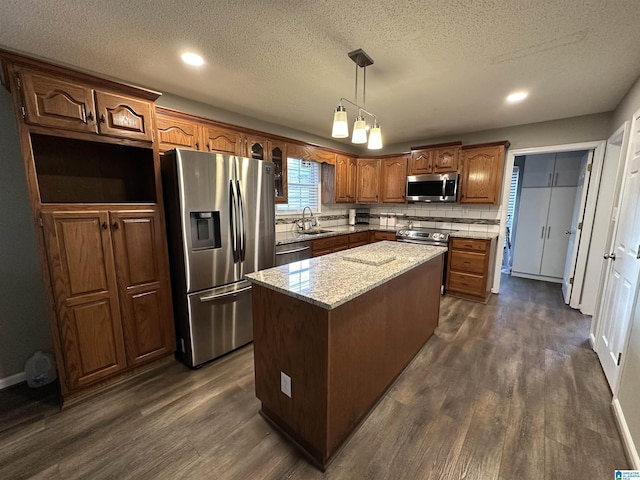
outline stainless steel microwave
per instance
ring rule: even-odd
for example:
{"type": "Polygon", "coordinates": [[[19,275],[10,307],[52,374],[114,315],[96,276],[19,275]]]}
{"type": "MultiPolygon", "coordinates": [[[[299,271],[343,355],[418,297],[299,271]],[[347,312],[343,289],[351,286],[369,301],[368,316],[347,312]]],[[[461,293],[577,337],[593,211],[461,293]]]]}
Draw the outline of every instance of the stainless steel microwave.
{"type": "Polygon", "coordinates": [[[457,202],[459,178],[459,174],[455,173],[449,173],[445,174],[435,174],[407,176],[406,191],[406,199],[410,202],[432,202],[453,203],[457,202]]]}

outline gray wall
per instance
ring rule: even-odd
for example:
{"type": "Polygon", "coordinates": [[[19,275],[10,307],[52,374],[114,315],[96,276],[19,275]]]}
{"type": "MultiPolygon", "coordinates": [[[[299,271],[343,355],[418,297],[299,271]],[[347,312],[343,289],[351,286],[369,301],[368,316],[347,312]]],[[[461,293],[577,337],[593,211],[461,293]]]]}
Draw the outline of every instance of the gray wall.
{"type": "Polygon", "coordinates": [[[416,146],[457,141],[461,141],[465,144],[475,144],[505,140],[511,143],[510,149],[516,149],[575,143],[590,141],[604,140],[609,137],[612,112],[596,114],[517,126],[453,135],[445,137],[433,138],[415,142],[392,145],[385,147],[384,153],[391,153],[409,151],[412,146],[416,146]]]}
{"type": "Polygon", "coordinates": [[[37,350],[52,351],[52,343],[49,324],[46,311],[44,291],[37,251],[34,228],[32,223],[26,182],[18,135],[11,102],[11,97],[6,90],[0,87],[0,150],[2,170],[0,176],[0,379],[22,372],[27,359],[37,350]]]}
{"type": "MultiPolygon", "coordinates": [[[[640,399],[640,303],[636,300],[635,316],[632,320],[631,332],[627,349],[624,354],[626,357],[620,381],[618,395],[621,407],[623,412],[636,448],[640,448],[640,408],[638,408],[638,399],[640,399]]],[[[640,108],[640,78],[627,94],[614,113],[610,131],[611,135],[626,120],[632,121],[632,114],[640,108]]],[[[640,468],[637,464],[635,468],[640,468]]]]}

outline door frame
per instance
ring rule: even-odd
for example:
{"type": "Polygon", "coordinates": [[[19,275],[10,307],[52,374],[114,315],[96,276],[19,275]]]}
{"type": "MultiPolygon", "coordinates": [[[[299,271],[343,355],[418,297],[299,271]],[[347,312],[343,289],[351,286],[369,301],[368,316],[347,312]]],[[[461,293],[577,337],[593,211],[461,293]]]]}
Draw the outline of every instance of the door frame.
{"type": "MultiPolygon", "coordinates": [[[[599,184],[603,162],[606,140],[595,141],[567,144],[554,145],[508,150],[502,179],[510,178],[513,172],[514,162],[516,156],[583,150],[593,150],[593,161],[589,185],[599,184]]],[[[578,258],[577,263],[582,261],[581,270],[586,267],[587,256],[595,212],[595,208],[597,201],[597,196],[592,196],[586,202],[580,246],[584,254],[578,258]],[[583,247],[582,242],[587,242],[583,247]]],[[[503,245],[505,238],[505,232],[507,209],[503,206],[508,204],[510,188],[510,182],[503,180],[502,184],[500,228],[498,236],[498,245],[503,245]]],[[[496,252],[494,271],[499,273],[503,258],[503,249],[498,248],[496,252]]],[[[491,293],[499,293],[501,274],[495,274],[491,293]]],[[[581,282],[578,294],[582,292],[582,282],[581,282]]],[[[574,292],[578,290],[574,282],[574,292]]]]}

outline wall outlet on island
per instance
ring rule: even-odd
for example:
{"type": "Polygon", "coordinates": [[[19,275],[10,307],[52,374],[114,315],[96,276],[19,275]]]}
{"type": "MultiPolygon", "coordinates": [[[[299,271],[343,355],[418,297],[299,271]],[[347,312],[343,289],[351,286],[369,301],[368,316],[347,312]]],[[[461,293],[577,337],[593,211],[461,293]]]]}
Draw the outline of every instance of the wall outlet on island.
{"type": "Polygon", "coordinates": [[[291,389],[292,385],[291,378],[283,372],[281,372],[281,391],[286,395],[291,398],[291,389]]]}

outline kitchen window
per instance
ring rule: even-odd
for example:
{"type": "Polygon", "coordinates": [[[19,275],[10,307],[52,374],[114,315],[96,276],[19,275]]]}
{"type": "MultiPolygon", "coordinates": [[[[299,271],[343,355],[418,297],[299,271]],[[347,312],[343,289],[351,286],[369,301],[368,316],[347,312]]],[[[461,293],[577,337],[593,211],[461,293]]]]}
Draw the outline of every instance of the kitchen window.
{"type": "Polygon", "coordinates": [[[288,204],[276,204],[276,213],[282,215],[301,214],[304,207],[309,206],[314,213],[320,212],[320,164],[316,162],[305,160],[292,158],[288,158],[287,163],[288,197],[288,204]]]}

